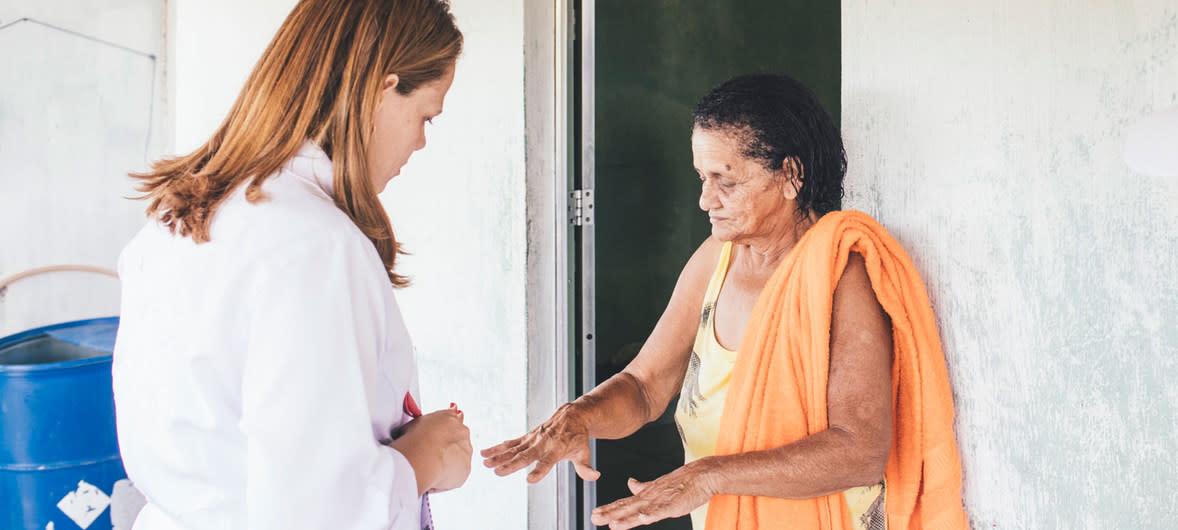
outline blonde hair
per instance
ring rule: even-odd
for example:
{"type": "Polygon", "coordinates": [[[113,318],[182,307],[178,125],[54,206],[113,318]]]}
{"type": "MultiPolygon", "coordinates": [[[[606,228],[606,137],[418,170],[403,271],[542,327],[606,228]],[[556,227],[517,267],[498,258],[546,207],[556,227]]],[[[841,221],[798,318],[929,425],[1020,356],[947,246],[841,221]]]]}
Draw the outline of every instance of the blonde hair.
{"type": "Polygon", "coordinates": [[[210,223],[217,208],[235,188],[247,181],[246,196],[251,203],[263,200],[262,183],[287,163],[308,139],[319,145],[332,160],[334,175],[334,201],[375,245],[394,286],[404,287],[409,279],[394,272],[396,257],[402,252],[370,177],[367,161],[377,102],[386,76],[395,73],[400,78],[395,90],[404,96],[427,82],[441,78],[456,62],[464,41],[444,0],[301,0],[287,17],[252,72],[226,119],[204,145],[187,155],[157,161],[149,172],[133,175],[149,204],[146,213],[172,231],[200,243],[210,241],[210,223]]]}

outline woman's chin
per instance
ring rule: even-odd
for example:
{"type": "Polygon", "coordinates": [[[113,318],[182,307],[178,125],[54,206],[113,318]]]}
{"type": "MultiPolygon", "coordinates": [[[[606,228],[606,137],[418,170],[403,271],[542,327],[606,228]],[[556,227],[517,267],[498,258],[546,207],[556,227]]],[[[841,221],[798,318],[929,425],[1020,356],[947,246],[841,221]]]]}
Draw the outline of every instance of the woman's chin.
{"type": "Polygon", "coordinates": [[[712,237],[719,241],[724,242],[728,242],[733,240],[733,234],[729,231],[716,225],[713,225],[711,231],[712,237]]]}
{"type": "Polygon", "coordinates": [[[399,174],[399,170],[397,173],[389,177],[381,179],[378,179],[373,182],[375,191],[378,194],[383,193],[387,187],[387,185],[399,174]]]}

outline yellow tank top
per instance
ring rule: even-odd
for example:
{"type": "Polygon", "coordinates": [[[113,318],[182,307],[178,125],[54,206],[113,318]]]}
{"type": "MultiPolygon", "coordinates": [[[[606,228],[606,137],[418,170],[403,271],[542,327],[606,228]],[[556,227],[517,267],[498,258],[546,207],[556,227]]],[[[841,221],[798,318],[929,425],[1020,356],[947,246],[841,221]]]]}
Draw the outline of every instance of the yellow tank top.
{"type": "MultiPolygon", "coordinates": [[[[722,248],[718,262],[704,297],[700,321],[675,414],[675,418],[685,453],[685,463],[701,458],[714,455],[726,395],[737,353],[721,346],[716,337],[714,312],[715,304],[726,277],[731,257],[732,243],[728,241],[722,248]]],[[[855,530],[886,530],[885,486],[882,482],[876,486],[848,489],[844,493],[855,530]]],[[[690,513],[694,530],[704,530],[707,511],[707,503],[690,513]]]]}

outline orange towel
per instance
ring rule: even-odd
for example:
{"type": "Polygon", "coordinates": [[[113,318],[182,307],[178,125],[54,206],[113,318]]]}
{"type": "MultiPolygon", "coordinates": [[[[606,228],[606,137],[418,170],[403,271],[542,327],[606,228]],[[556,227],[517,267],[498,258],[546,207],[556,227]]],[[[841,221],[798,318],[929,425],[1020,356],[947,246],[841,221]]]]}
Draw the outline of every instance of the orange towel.
{"type": "MultiPolygon", "coordinates": [[[[953,429],[953,403],[944,358],[926,290],[907,254],[879,223],[863,212],[845,211],[826,214],[807,231],[767,283],[754,308],[734,366],[717,445],[717,455],[772,449],[827,429],[827,383],[833,293],[852,250],[863,255],[875,295],[892,320],[895,352],[892,372],[893,402],[893,444],[886,472],[886,505],[889,530],[959,530],[969,528],[961,500],[961,467],[953,429]]],[[[714,497],[708,506],[707,530],[850,529],[850,519],[842,493],[804,500],[722,495],[714,497]]]]}

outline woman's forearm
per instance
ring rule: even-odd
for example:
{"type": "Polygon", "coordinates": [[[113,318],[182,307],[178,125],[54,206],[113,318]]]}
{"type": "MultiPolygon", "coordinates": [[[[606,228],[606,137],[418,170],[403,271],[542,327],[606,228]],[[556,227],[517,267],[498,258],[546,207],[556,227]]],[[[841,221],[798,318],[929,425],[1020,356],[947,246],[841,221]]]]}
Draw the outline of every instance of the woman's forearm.
{"type": "Polygon", "coordinates": [[[388,445],[402,454],[413,468],[419,496],[430,490],[437,481],[442,469],[442,459],[438,456],[436,451],[431,451],[416,439],[401,439],[389,442],[388,445]]]}
{"type": "Polygon", "coordinates": [[[888,453],[865,449],[852,433],[838,428],[831,428],[778,448],[763,451],[708,457],[689,464],[698,467],[700,479],[706,482],[713,494],[746,495],[796,499],[817,497],[842,491],[854,487],[875,485],[883,479],[888,453]]]}
{"type": "Polygon", "coordinates": [[[652,404],[640,380],[626,371],[621,371],[569,405],[583,418],[590,437],[605,439],[619,439],[631,434],[653,419],[652,414],[652,404]]]}

